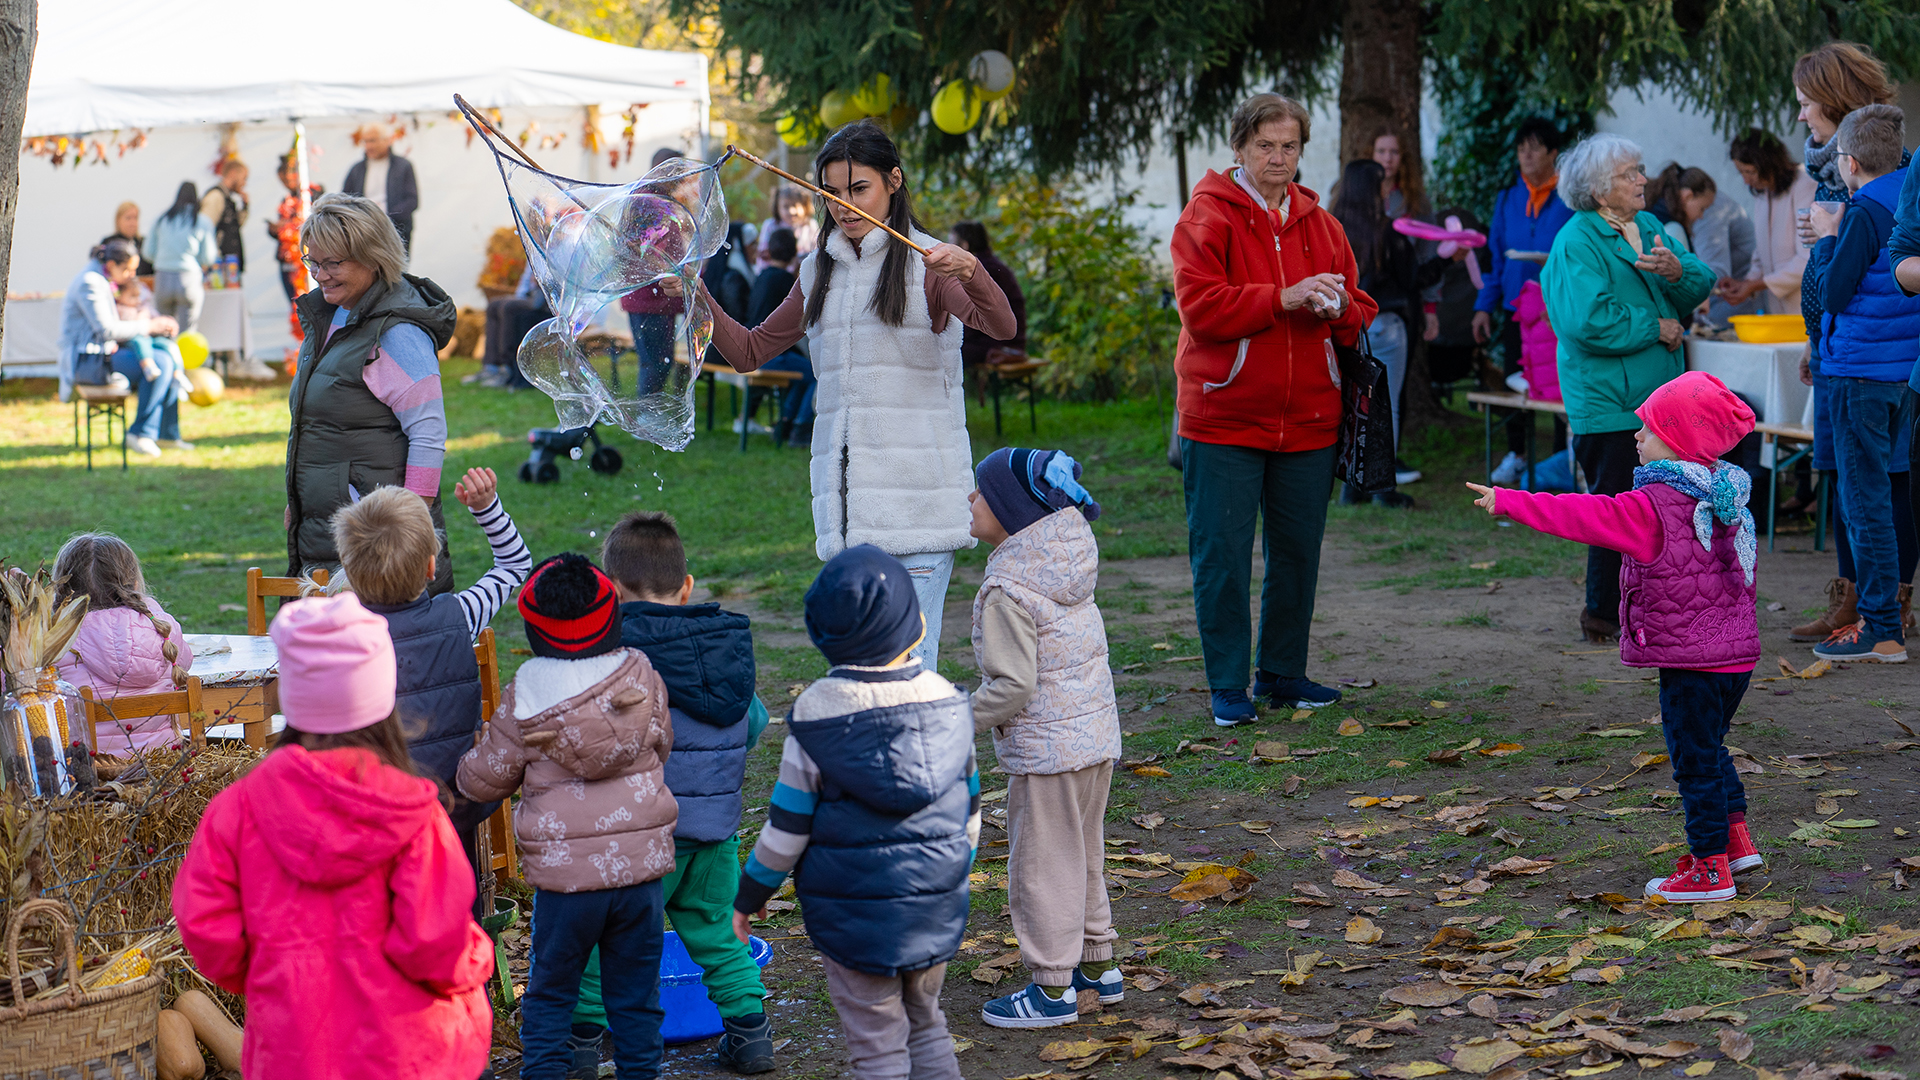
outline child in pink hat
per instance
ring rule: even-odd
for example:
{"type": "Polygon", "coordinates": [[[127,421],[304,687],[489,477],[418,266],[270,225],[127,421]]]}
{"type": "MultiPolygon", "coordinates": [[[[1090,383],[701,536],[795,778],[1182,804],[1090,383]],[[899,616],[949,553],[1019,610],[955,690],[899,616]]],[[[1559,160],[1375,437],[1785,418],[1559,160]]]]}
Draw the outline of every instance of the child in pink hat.
{"type": "Polygon", "coordinates": [[[1755,594],[1756,529],[1747,505],[1752,481],[1743,469],[1718,458],[1754,428],[1754,413],[1713,375],[1689,371],[1656,390],[1636,412],[1644,425],[1636,435],[1641,464],[1635,471],[1633,490],[1616,495],[1540,494],[1467,484],[1481,496],[1475,504],[1550,534],[1622,552],[1619,640],[1623,664],[1659,669],[1662,726],[1685,814],[1688,849],[1672,875],[1648,882],[1644,893],[1673,902],[1716,901],[1735,897],[1733,875],[1764,864],[1745,823],[1745,790],[1722,743],[1760,657],[1755,594]]]}
{"type": "Polygon", "coordinates": [[[345,595],[297,601],[283,608],[269,628],[280,657],[279,696],[288,726],[267,758],[209,802],[174,884],[172,905],[183,940],[203,975],[248,1001],[241,1070],[250,1076],[327,1078],[360,1074],[374,1061],[382,1074],[434,1080],[471,1080],[488,1066],[492,1019],[484,988],[493,970],[492,945],[470,914],[476,887],[434,782],[414,773],[395,712],[396,662],[385,620],[345,595]]]}

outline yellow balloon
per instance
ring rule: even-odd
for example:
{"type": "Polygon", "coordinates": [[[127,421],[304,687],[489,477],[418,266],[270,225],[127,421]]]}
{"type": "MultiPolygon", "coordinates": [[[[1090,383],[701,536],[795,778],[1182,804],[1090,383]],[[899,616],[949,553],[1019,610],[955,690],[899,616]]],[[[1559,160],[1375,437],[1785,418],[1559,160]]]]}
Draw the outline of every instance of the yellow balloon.
{"type": "Polygon", "coordinates": [[[821,101],[820,116],[823,123],[830,128],[837,128],[861,119],[863,115],[853,103],[850,96],[843,91],[835,90],[827,93],[821,101]]]}
{"type": "Polygon", "coordinates": [[[935,94],[931,104],[930,112],[935,125],[948,134],[962,134],[972,129],[978,123],[985,105],[977,89],[965,80],[956,80],[945,85],[935,94]]]}
{"type": "Polygon", "coordinates": [[[196,331],[191,331],[179,336],[176,343],[184,367],[190,370],[198,368],[206,362],[210,352],[208,338],[196,331]]]}
{"type": "Polygon", "coordinates": [[[191,402],[200,406],[209,406],[220,400],[224,393],[224,382],[213,369],[205,367],[196,367],[187,371],[186,376],[191,388],[188,397],[191,402]]]}
{"type": "Polygon", "coordinates": [[[776,132],[787,146],[798,149],[808,146],[811,141],[811,133],[817,125],[817,113],[815,118],[804,118],[797,114],[791,113],[780,118],[775,125],[776,132]]]}
{"type": "Polygon", "coordinates": [[[889,76],[883,72],[875,75],[852,93],[851,98],[852,105],[864,116],[881,116],[887,114],[892,105],[893,101],[889,76]]]}
{"type": "Polygon", "coordinates": [[[1010,93],[1013,87],[1015,73],[1012,61],[1003,53],[997,50],[986,50],[975,55],[969,63],[968,77],[977,87],[981,96],[988,101],[998,100],[1010,93]]]}

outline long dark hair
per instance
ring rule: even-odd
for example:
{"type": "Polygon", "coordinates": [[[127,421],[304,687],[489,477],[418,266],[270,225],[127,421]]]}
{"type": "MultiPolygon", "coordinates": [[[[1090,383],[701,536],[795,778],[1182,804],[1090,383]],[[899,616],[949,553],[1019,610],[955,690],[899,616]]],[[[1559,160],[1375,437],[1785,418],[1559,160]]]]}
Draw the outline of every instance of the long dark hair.
{"type": "Polygon", "coordinates": [[[175,221],[184,225],[191,225],[194,216],[198,211],[199,196],[195,184],[189,181],[182,183],[170,208],[161,215],[162,220],[175,221]]]}
{"type": "Polygon", "coordinates": [[[1790,156],[1782,141],[1770,132],[1757,128],[1750,128],[1747,132],[1732,141],[1729,152],[1729,159],[1754,168],[1765,187],[1764,192],[1777,195],[1788,193],[1795,181],[1799,166],[1790,156]]]}
{"type": "Polygon", "coordinates": [[[1386,174],[1383,167],[1371,159],[1359,159],[1345,166],[1330,212],[1342,225],[1354,254],[1359,272],[1365,276],[1383,264],[1390,225],[1381,191],[1386,174]]]}
{"type": "MultiPolygon", "coordinates": [[[[876,169],[885,181],[902,163],[896,144],[869,118],[840,128],[826,142],[815,159],[815,182],[824,182],[828,164],[836,161],[862,165],[876,169]]],[[[907,304],[907,259],[917,257],[907,246],[892,241],[882,266],[879,285],[870,306],[885,325],[903,326],[907,304]]],[[[815,215],[821,222],[813,289],[807,297],[804,322],[811,327],[819,322],[829,288],[834,261],[827,248],[827,240],[837,225],[834,217],[823,204],[815,215]]],[[[897,232],[910,235],[910,230],[923,228],[913,214],[909,190],[903,175],[902,184],[891,196],[885,220],[897,232]]]]}

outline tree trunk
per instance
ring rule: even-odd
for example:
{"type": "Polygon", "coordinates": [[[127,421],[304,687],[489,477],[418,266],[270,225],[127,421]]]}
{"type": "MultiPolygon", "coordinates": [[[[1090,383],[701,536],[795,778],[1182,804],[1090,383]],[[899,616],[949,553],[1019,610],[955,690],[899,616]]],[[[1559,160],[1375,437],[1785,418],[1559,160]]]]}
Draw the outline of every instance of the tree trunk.
{"type": "MultiPolygon", "coordinates": [[[[18,202],[21,155],[21,136],[25,115],[27,90],[37,38],[37,0],[0,0],[0,297],[4,297],[8,281],[15,216],[18,202]]],[[[4,337],[4,308],[0,305],[0,337],[4,337]]]]}
{"type": "MultiPolygon", "coordinates": [[[[1420,108],[1422,86],[1421,5],[1417,0],[1349,0],[1343,28],[1343,60],[1339,102],[1341,118],[1341,163],[1372,157],[1374,140],[1385,131],[1397,135],[1405,164],[1403,176],[1423,177],[1420,108]]],[[[1432,391],[1422,339],[1423,317],[1416,311],[1407,328],[1410,347],[1402,401],[1402,436],[1411,436],[1422,424],[1452,419],[1432,391]]],[[[1418,192],[1406,192],[1412,198],[1424,198],[1424,183],[1418,192]]],[[[1425,213],[1425,206],[1409,206],[1409,213],[1425,213]]]]}

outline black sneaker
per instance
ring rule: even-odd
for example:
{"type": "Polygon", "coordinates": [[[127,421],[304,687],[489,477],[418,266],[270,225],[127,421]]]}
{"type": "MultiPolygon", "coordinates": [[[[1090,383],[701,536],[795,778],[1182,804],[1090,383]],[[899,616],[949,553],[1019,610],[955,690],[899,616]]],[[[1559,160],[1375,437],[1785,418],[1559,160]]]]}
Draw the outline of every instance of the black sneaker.
{"type": "Polygon", "coordinates": [[[768,1072],[775,1068],[773,1043],[770,1020],[765,1012],[739,1017],[723,1017],[724,1032],[721,1037],[716,1061],[719,1065],[736,1073],[753,1074],[768,1072]]]}
{"type": "Polygon", "coordinates": [[[1338,703],[1343,696],[1339,690],[1317,684],[1303,677],[1277,677],[1269,681],[1262,678],[1262,673],[1256,672],[1253,689],[1254,699],[1277,709],[1293,709],[1300,708],[1315,709],[1338,703]]]}

